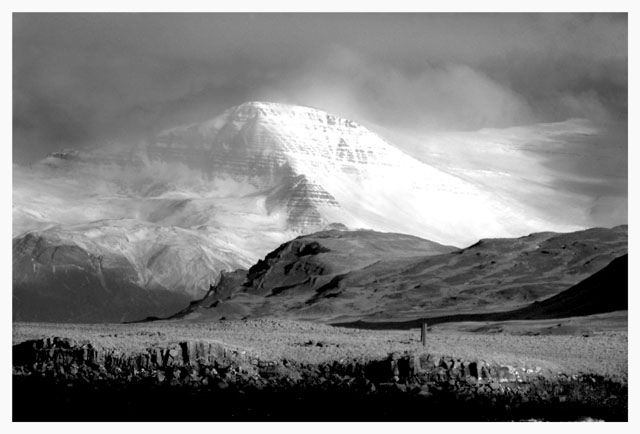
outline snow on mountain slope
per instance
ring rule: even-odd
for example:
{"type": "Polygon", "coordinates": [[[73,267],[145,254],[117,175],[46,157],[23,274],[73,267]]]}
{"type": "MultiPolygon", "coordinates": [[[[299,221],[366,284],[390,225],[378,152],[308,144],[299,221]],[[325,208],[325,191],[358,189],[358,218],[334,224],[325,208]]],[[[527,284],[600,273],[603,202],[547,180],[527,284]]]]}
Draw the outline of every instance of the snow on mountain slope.
{"type": "MultiPolygon", "coordinates": [[[[482,237],[520,235],[539,230],[573,230],[578,228],[565,220],[559,223],[506,193],[512,184],[522,187],[518,174],[521,166],[494,171],[494,161],[488,161],[484,181],[492,174],[503,177],[492,185],[468,174],[472,171],[442,166],[440,155],[452,150],[433,151],[433,164],[427,164],[428,154],[417,160],[356,123],[315,109],[271,103],[250,102],[231,109],[210,121],[166,130],[144,146],[133,149],[106,149],[98,151],[68,151],[52,155],[30,170],[14,167],[14,236],[27,230],[54,224],[74,224],[101,219],[131,218],[188,228],[204,225],[225,225],[219,220],[221,213],[260,216],[273,222],[276,230],[291,230],[306,233],[321,229],[330,222],[340,222],[350,227],[407,233],[440,242],[464,246],[482,237]]],[[[464,168],[465,157],[458,147],[455,154],[464,168]]],[[[521,169],[532,170],[530,163],[521,169]]],[[[564,197],[560,191],[552,197],[564,197]]],[[[444,147],[450,143],[443,137],[444,147]]]]}
{"type": "Polygon", "coordinates": [[[243,104],[208,122],[170,129],[159,135],[147,150],[150,159],[174,160],[200,167],[209,167],[215,173],[226,173],[237,179],[248,179],[261,190],[297,178],[305,184],[305,199],[297,199],[292,188],[272,202],[272,210],[280,203],[289,216],[289,225],[308,231],[328,222],[337,221],[352,227],[409,233],[439,242],[463,245],[471,243],[483,236],[514,236],[542,229],[568,230],[576,227],[541,220],[523,213],[517,203],[504,200],[498,195],[413,158],[353,121],[342,119],[315,109],[271,103],[253,102],[243,104]]]}

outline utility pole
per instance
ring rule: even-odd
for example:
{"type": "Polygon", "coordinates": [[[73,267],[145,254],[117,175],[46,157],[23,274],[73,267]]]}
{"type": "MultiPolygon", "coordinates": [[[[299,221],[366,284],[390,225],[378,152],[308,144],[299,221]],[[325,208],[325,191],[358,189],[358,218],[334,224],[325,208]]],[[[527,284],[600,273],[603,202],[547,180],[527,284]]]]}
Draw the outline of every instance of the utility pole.
{"type": "Polygon", "coordinates": [[[421,339],[422,345],[426,347],[426,343],[427,327],[427,322],[424,320],[422,320],[421,325],[421,339]]]}

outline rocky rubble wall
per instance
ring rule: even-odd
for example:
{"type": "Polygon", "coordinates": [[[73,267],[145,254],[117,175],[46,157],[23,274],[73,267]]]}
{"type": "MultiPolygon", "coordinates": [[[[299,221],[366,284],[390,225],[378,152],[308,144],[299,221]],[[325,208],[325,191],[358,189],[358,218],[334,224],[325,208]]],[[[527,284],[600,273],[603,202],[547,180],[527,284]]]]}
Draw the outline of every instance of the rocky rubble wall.
{"type": "MultiPolygon", "coordinates": [[[[334,411],[344,411],[344,420],[389,420],[385,415],[394,414],[402,420],[485,420],[500,420],[512,417],[547,417],[551,412],[560,420],[595,412],[610,420],[627,420],[627,385],[597,376],[569,376],[544,372],[538,368],[493,365],[480,360],[467,361],[450,357],[437,357],[427,354],[389,354],[386,358],[375,360],[336,360],[329,363],[311,364],[283,359],[263,361],[242,350],[211,342],[187,341],[135,351],[96,348],[90,343],[57,338],[21,342],[13,347],[14,393],[22,393],[27,404],[33,391],[54,390],[54,396],[76,396],[77,405],[84,405],[85,397],[97,390],[125,392],[116,398],[143,396],[133,407],[161,396],[170,397],[155,405],[174,401],[180,393],[184,393],[185,407],[200,406],[213,399],[228,410],[214,415],[204,412],[202,418],[225,418],[237,414],[239,408],[260,409],[261,413],[241,417],[268,420],[275,413],[285,420],[296,417],[306,420],[319,420],[313,407],[302,407],[299,413],[292,413],[276,403],[283,400],[292,405],[309,402],[318,396],[337,402],[343,400],[345,406],[362,405],[361,413],[348,412],[337,404],[334,411]],[[443,412],[424,415],[421,401],[443,412]],[[467,406],[464,414],[450,414],[459,405],[467,406]],[[377,413],[369,411],[372,405],[378,408],[377,413]]],[[[154,408],[148,421],[167,416],[154,408]]],[[[32,420],[33,415],[26,410],[23,420],[32,420]]],[[[42,419],[57,420],[57,412],[42,419]]],[[[194,417],[192,412],[187,412],[184,420],[194,417]]],[[[76,420],[74,414],[61,420],[76,420]]],[[[66,403],[59,411],[68,411],[66,403]]],[[[130,416],[126,406],[122,413],[130,416]]],[[[104,418],[103,413],[98,413],[97,419],[104,418]]]]}
{"type": "MultiPolygon", "coordinates": [[[[163,347],[153,346],[142,351],[132,352],[110,349],[95,348],[90,342],[77,342],[64,338],[53,338],[29,341],[13,345],[13,363],[16,373],[55,371],[59,373],[69,373],[77,371],[80,367],[89,368],[111,376],[134,375],[185,368],[193,369],[218,367],[229,370],[263,376],[276,371],[286,375],[297,369],[308,370],[310,366],[286,360],[265,361],[251,356],[244,351],[230,348],[221,344],[199,341],[184,341],[163,347]]],[[[392,382],[401,383],[417,377],[430,382],[464,381],[470,384],[483,384],[526,383],[544,376],[540,367],[520,367],[490,364],[481,360],[468,361],[451,357],[438,357],[428,354],[391,353],[385,360],[341,360],[314,366],[322,372],[329,371],[339,375],[362,375],[377,383],[392,382]]]]}
{"type": "Polygon", "coordinates": [[[204,369],[212,372],[217,369],[228,373],[267,378],[278,377],[299,378],[301,373],[328,373],[344,377],[362,377],[375,384],[394,383],[463,383],[480,387],[488,385],[493,389],[500,389],[533,383],[552,378],[570,380],[578,380],[578,375],[570,376],[545,372],[538,366],[521,367],[491,364],[481,360],[466,361],[459,358],[434,356],[429,354],[393,353],[380,360],[341,360],[314,365],[285,360],[262,360],[251,356],[244,351],[227,347],[221,344],[201,341],[185,341],[162,347],[154,346],[141,351],[132,352],[113,349],[95,348],[90,342],[76,342],[69,339],[56,337],[24,342],[13,346],[14,374],[49,373],[53,375],[72,376],[81,371],[94,371],[108,378],[154,375],[165,378],[174,371],[180,372],[181,376],[169,375],[178,379],[204,369]]]}

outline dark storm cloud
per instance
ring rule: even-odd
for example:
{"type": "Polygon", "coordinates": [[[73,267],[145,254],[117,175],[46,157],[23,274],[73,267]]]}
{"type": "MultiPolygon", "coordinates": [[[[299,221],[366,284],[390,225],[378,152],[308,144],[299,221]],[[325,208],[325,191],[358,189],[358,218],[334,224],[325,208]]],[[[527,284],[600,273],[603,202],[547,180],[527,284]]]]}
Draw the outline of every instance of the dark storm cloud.
{"type": "Polygon", "coordinates": [[[419,131],[430,129],[471,130],[581,117],[597,120],[625,120],[627,111],[627,17],[623,14],[516,14],[30,14],[13,15],[13,81],[14,159],[19,162],[34,161],[50,150],[99,143],[106,140],[140,140],[159,129],[182,123],[206,119],[233,105],[249,100],[266,99],[312,106],[391,128],[419,131]]]}

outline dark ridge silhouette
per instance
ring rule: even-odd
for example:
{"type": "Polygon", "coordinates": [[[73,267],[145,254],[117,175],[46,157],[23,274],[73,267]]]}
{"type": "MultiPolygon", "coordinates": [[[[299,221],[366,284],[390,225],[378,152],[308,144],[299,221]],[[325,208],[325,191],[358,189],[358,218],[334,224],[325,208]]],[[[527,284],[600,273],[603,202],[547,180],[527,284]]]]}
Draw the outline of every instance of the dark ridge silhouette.
{"type": "Polygon", "coordinates": [[[592,315],[628,309],[628,255],[624,255],[615,259],[603,269],[568,289],[554,296],[539,302],[535,302],[523,308],[509,311],[480,314],[465,314],[416,319],[408,321],[392,322],[374,322],[360,321],[331,324],[334,326],[365,329],[389,329],[406,330],[420,327],[424,320],[430,325],[452,322],[477,321],[539,320],[592,315]]]}

